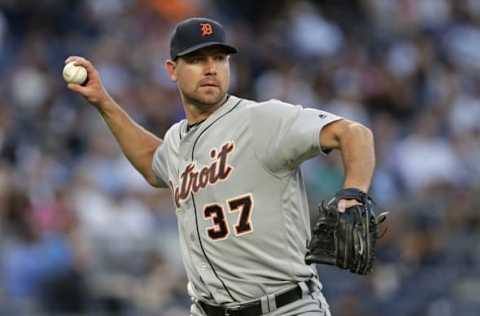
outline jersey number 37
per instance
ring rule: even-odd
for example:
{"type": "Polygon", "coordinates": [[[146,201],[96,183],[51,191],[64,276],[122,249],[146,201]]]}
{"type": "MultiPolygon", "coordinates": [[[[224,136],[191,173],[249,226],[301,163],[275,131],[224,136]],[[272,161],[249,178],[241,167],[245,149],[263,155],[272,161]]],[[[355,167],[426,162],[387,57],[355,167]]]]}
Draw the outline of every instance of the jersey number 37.
{"type": "MultiPolygon", "coordinates": [[[[233,228],[236,236],[241,236],[249,233],[253,231],[252,220],[252,213],[254,204],[252,194],[249,194],[227,200],[228,211],[231,213],[238,212],[238,219],[236,224],[233,228]]],[[[208,236],[213,240],[223,240],[227,238],[230,233],[229,225],[225,213],[224,208],[219,203],[209,204],[204,207],[203,214],[205,219],[212,219],[213,225],[207,229],[208,236]]]]}

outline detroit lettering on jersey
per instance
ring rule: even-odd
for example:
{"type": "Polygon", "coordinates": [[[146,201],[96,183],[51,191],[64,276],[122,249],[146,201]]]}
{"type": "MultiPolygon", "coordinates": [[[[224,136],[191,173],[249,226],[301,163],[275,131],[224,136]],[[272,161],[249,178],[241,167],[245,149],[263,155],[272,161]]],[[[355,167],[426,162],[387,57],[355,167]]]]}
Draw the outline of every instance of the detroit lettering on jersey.
{"type": "Polygon", "coordinates": [[[229,154],[233,151],[235,147],[233,142],[226,142],[218,153],[216,149],[212,149],[210,152],[210,157],[214,159],[210,165],[197,168],[196,169],[195,162],[186,165],[180,175],[181,180],[179,186],[174,187],[171,181],[170,184],[174,192],[175,202],[177,207],[180,207],[180,203],[188,198],[191,192],[195,193],[203,189],[209,185],[214,185],[220,180],[225,180],[229,175],[233,169],[233,167],[229,165],[227,159],[229,154]]]}

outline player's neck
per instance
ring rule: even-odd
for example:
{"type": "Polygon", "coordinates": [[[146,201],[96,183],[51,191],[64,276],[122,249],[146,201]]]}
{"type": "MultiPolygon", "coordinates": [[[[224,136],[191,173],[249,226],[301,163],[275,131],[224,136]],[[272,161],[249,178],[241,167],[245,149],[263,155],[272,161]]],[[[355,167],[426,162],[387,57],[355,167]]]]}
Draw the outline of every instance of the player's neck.
{"type": "Polygon", "coordinates": [[[183,104],[188,124],[192,125],[193,124],[206,120],[209,116],[224,104],[228,98],[227,93],[222,100],[216,104],[208,105],[204,104],[200,104],[197,102],[188,99],[183,96],[182,97],[183,104]]]}

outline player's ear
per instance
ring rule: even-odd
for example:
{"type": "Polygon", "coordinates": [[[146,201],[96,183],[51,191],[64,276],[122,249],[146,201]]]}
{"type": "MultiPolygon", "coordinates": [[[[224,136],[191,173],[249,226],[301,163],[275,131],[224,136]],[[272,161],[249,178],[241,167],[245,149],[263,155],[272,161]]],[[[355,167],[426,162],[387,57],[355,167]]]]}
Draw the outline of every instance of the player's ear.
{"type": "Polygon", "coordinates": [[[176,81],[177,79],[175,72],[177,65],[176,61],[172,60],[167,60],[165,63],[165,67],[169,76],[172,81],[176,81]]]}

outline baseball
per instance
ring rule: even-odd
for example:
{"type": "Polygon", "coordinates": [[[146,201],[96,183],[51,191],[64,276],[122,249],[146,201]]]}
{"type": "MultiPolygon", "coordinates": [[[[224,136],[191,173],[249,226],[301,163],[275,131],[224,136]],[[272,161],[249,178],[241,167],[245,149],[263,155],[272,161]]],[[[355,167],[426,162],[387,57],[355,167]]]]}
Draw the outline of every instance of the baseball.
{"type": "Polygon", "coordinates": [[[75,62],[68,62],[63,69],[63,77],[64,79],[67,83],[82,84],[86,81],[87,77],[87,71],[83,66],[79,66],[75,65],[75,62]]]}

